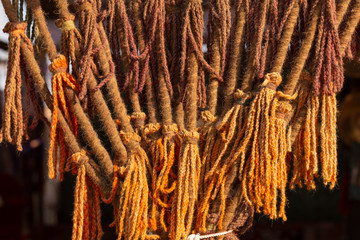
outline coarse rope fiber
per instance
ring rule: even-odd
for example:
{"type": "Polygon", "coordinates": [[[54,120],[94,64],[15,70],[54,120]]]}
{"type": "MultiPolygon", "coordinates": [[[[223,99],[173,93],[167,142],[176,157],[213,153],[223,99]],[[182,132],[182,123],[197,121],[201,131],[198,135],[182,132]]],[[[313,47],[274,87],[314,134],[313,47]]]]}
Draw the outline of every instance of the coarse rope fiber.
{"type": "Polygon", "coordinates": [[[50,128],[48,155],[48,177],[63,181],[65,170],[76,175],[72,239],[100,239],[103,235],[100,204],[104,203],[113,206],[113,227],[118,239],[236,239],[252,225],[254,211],[286,222],[287,191],[299,187],[314,190],[318,181],[332,189],[337,185],[337,96],[344,84],[344,63],[346,58],[355,61],[360,61],[360,0],[293,0],[289,1],[251,0],[140,0],[124,1],[79,0],[73,1],[56,0],[51,8],[59,17],[54,24],[62,31],[58,50],[51,35],[39,0],[1,0],[9,20],[3,31],[9,34],[7,71],[0,134],[0,142],[4,141],[15,145],[18,151],[22,151],[22,144],[41,120],[50,128]],[[51,85],[50,90],[40,69],[39,54],[46,54],[50,59],[51,85]],[[43,114],[43,101],[52,112],[50,124],[43,114]]]}

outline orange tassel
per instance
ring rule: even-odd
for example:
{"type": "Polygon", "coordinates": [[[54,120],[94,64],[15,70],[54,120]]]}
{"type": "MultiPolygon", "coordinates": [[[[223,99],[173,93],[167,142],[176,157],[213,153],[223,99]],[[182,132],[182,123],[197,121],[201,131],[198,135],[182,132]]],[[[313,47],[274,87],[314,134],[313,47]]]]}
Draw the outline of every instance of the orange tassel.
{"type": "MultiPolygon", "coordinates": [[[[152,141],[150,149],[154,164],[153,168],[152,189],[152,197],[153,203],[151,211],[150,226],[153,231],[157,231],[157,222],[159,221],[164,231],[167,232],[167,227],[165,222],[170,223],[169,218],[167,222],[164,220],[165,212],[170,212],[171,207],[172,203],[172,194],[174,191],[177,184],[176,179],[173,179],[170,186],[170,177],[174,163],[176,158],[175,154],[176,148],[179,147],[176,140],[176,135],[178,131],[178,128],[176,124],[168,126],[164,126],[162,134],[159,138],[152,141]]],[[[146,129],[146,131],[149,135],[151,129],[146,129]]]]}
{"type": "Polygon", "coordinates": [[[73,130],[76,133],[76,122],[69,111],[68,106],[64,92],[63,86],[65,83],[67,87],[69,87],[75,91],[79,91],[80,87],[72,76],[72,75],[66,72],[68,67],[66,59],[63,55],[60,55],[56,58],[55,58],[49,67],[50,71],[53,73],[52,80],[53,102],[53,109],[51,125],[50,132],[50,138],[49,157],[48,161],[49,173],[49,178],[53,180],[56,176],[56,166],[54,163],[54,154],[58,154],[53,150],[56,144],[57,132],[57,117],[59,104],[67,121],[72,124],[73,130]]]}
{"type": "Polygon", "coordinates": [[[126,133],[121,131],[120,134],[122,140],[129,149],[128,160],[128,165],[125,171],[125,178],[120,192],[118,209],[119,207],[118,222],[118,239],[121,240],[123,236],[126,239],[144,239],[147,237],[148,219],[148,186],[146,172],[146,163],[148,163],[148,159],[146,154],[139,144],[141,140],[140,136],[133,132],[131,133],[126,133]]]}

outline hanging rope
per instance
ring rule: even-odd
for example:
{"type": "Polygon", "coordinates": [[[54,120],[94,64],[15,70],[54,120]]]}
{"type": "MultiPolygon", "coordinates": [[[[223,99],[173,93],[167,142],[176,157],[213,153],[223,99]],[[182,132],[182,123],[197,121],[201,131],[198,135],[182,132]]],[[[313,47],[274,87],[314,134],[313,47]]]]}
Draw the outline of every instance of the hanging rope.
{"type": "Polygon", "coordinates": [[[66,60],[66,58],[62,55],[60,55],[56,58],[55,58],[49,67],[49,69],[53,74],[51,81],[52,82],[53,100],[53,109],[50,131],[50,136],[49,157],[48,161],[49,171],[49,178],[52,179],[56,177],[56,173],[57,151],[54,150],[59,142],[57,142],[58,128],[57,129],[58,118],[57,114],[59,107],[63,114],[65,118],[72,127],[73,132],[77,135],[77,123],[73,115],[69,109],[69,104],[66,99],[64,91],[64,87],[68,87],[75,91],[79,91],[80,88],[76,81],[67,71],[68,66],[66,60]]]}

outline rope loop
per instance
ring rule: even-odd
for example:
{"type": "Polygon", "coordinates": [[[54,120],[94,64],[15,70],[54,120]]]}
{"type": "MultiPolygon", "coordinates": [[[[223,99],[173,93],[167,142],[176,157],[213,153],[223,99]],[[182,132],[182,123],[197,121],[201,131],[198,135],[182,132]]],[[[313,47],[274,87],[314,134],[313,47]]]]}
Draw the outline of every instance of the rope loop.
{"type": "Polygon", "coordinates": [[[147,118],[146,114],[143,112],[133,112],[131,116],[131,120],[138,120],[136,119],[146,120],[147,118]]]}
{"type": "Polygon", "coordinates": [[[245,100],[250,98],[251,97],[250,94],[246,93],[243,91],[239,89],[236,89],[235,93],[234,94],[234,99],[243,99],[245,100]]]}
{"type": "Polygon", "coordinates": [[[281,73],[276,72],[265,74],[264,81],[261,86],[264,87],[274,90],[280,85],[282,81],[282,78],[280,74],[281,73]]]}
{"type": "Polygon", "coordinates": [[[25,28],[26,30],[27,24],[24,22],[8,22],[3,29],[4,34],[5,33],[9,33],[11,37],[12,36],[15,37],[21,35],[23,33],[25,33],[25,28]]]}
{"type": "Polygon", "coordinates": [[[140,142],[141,141],[141,137],[139,135],[134,132],[129,132],[125,133],[127,132],[120,131],[120,136],[122,140],[125,143],[123,144],[128,144],[134,141],[136,142],[140,142]]]}
{"type": "Polygon", "coordinates": [[[285,94],[285,93],[281,91],[276,91],[278,92],[276,94],[278,98],[282,98],[288,100],[293,100],[297,98],[298,97],[298,93],[294,93],[293,95],[285,94]]]}
{"type": "Polygon", "coordinates": [[[68,65],[66,59],[64,55],[60,54],[55,58],[49,66],[49,70],[54,74],[58,73],[65,72],[67,71],[68,65]]]}
{"type": "Polygon", "coordinates": [[[197,144],[199,139],[200,135],[197,131],[193,131],[183,130],[179,132],[179,136],[182,138],[184,142],[192,144],[197,144]]]}
{"type": "Polygon", "coordinates": [[[76,29],[76,27],[74,21],[75,17],[73,15],[72,18],[69,19],[65,18],[61,18],[56,20],[55,23],[55,24],[57,27],[62,29],[62,31],[66,32],[71,30],[76,29]]]}
{"type": "Polygon", "coordinates": [[[80,166],[84,164],[88,161],[87,153],[85,149],[81,149],[80,151],[73,154],[69,157],[67,162],[65,170],[68,171],[71,169],[71,164],[77,164],[75,165],[80,166]]]}
{"type": "Polygon", "coordinates": [[[201,113],[201,118],[204,122],[209,123],[215,122],[217,119],[218,118],[214,116],[210,111],[206,110],[202,112],[201,113]]]}
{"type": "Polygon", "coordinates": [[[178,124],[172,124],[170,125],[164,125],[162,131],[163,135],[170,138],[176,135],[176,134],[179,130],[178,126],[176,125],[178,124]]]}
{"type": "Polygon", "coordinates": [[[239,89],[236,89],[234,95],[234,99],[237,104],[242,104],[243,106],[246,101],[247,100],[251,98],[251,94],[250,93],[246,93],[243,91],[239,89]]]}
{"type": "Polygon", "coordinates": [[[144,133],[147,135],[149,135],[159,131],[161,128],[161,124],[159,123],[149,123],[144,129],[144,133]]]}
{"type": "Polygon", "coordinates": [[[131,116],[130,115],[130,119],[134,121],[134,125],[137,127],[141,127],[145,125],[145,121],[147,118],[146,114],[143,112],[133,112],[131,116]]]}

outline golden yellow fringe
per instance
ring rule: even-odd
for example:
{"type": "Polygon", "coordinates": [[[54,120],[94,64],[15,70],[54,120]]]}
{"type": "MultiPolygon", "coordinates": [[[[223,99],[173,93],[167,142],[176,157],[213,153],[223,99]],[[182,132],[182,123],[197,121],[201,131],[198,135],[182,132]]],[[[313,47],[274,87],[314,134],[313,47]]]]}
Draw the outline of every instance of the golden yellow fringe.
{"type": "Polygon", "coordinates": [[[200,174],[201,160],[200,160],[198,144],[199,133],[194,131],[189,131],[183,130],[178,134],[183,138],[180,151],[178,173],[177,188],[176,190],[175,201],[173,201],[171,216],[171,223],[170,239],[177,240],[186,239],[190,232],[193,221],[193,216],[198,194],[198,185],[200,174]]]}
{"type": "Polygon", "coordinates": [[[266,75],[260,91],[255,97],[251,104],[246,124],[245,135],[240,146],[239,152],[240,154],[240,180],[242,183],[245,200],[250,204],[255,206],[257,211],[259,212],[264,203],[262,197],[265,193],[264,189],[265,183],[265,166],[263,165],[270,161],[269,143],[270,119],[270,110],[275,108],[276,106],[273,101],[276,95],[276,87],[281,83],[282,79],[279,73],[271,73],[266,75]],[[247,149],[249,153],[249,160],[245,162],[246,153],[247,149]],[[252,145],[249,144],[252,138],[252,145]]]}
{"type": "Polygon", "coordinates": [[[337,105],[336,98],[335,94],[330,95],[324,94],[322,95],[321,112],[320,140],[320,149],[321,147],[320,159],[322,166],[322,174],[323,182],[325,186],[329,185],[330,189],[333,189],[336,183],[337,179],[337,135],[336,137],[337,105]]]}
{"type": "MultiPolygon", "coordinates": [[[[204,188],[202,189],[204,197],[199,200],[199,210],[197,213],[196,226],[196,230],[202,232],[206,232],[206,219],[210,206],[210,201],[214,200],[220,189],[220,195],[224,195],[224,187],[226,179],[226,174],[236,158],[231,158],[231,154],[229,155],[232,160],[228,161],[226,158],[223,165],[221,165],[225,152],[227,152],[231,142],[235,141],[235,146],[239,141],[243,133],[244,103],[251,96],[240,90],[236,90],[234,97],[237,102],[224,116],[221,122],[216,126],[209,127],[207,134],[201,135],[200,144],[202,151],[202,170],[201,174],[203,181],[204,188]]],[[[222,218],[224,213],[225,201],[225,197],[221,197],[221,209],[219,225],[221,230],[222,225],[222,218]]],[[[209,118],[208,113],[204,111],[203,115],[203,119],[207,119],[216,120],[213,118],[209,118]]]]}
{"type": "Polygon", "coordinates": [[[301,130],[294,144],[293,157],[293,175],[290,184],[290,188],[292,189],[296,186],[303,187],[303,181],[308,190],[315,189],[315,182],[314,178],[318,177],[319,169],[319,157],[318,155],[320,152],[321,174],[325,186],[329,185],[331,189],[335,186],[337,179],[337,147],[336,124],[337,105],[335,94],[330,95],[324,94],[320,96],[312,96],[308,98],[307,107],[307,111],[305,120],[301,130]],[[320,130],[318,125],[319,121],[320,116],[320,130]],[[321,150],[318,152],[318,148],[321,150]]]}
{"type": "Polygon", "coordinates": [[[153,159],[152,188],[152,198],[153,202],[151,212],[150,227],[153,231],[157,231],[157,222],[159,221],[164,231],[168,232],[167,226],[170,222],[169,218],[166,224],[165,217],[166,212],[170,214],[174,190],[175,190],[177,182],[176,177],[172,169],[176,159],[178,158],[175,154],[176,148],[180,148],[176,140],[178,129],[177,125],[174,124],[169,126],[164,126],[162,132],[162,136],[151,144],[150,150],[153,159]],[[171,184],[170,186],[171,175],[173,175],[171,184]],[[159,206],[160,210],[157,210],[159,206]]]}
{"type": "Polygon", "coordinates": [[[146,164],[148,161],[147,156],[143,149],[138,144],[142,138],[135,133],[126,133],[121,131],[120,135],[125,145],[129,146],[128,165],[125,171],[126,175],[120,193],[119,199],[118,230],[118,239],[121,240],[123,236],[126,239],[145,239],[148,225],[148,215],[147,211],[148,207],[148,185],[146,175],[146,164]]]}
{"type": "Polygon", "coordinates": [[[88,229],[87,218],[86,214],[87,214],[89,209],[87,204],[88,194],[88,189],[86,181],[86,172],[85,165],[84,161],[86,156],[86,152],[82,149],[81,152],[76,153],[71,156],[66,167],[66,171],[70,169],[70,164],[75,163],[78,167],[78,171],[76,181],[74,200],[73,226],[72,235],[72,240],[76,240],[89,239],[86,237],[88,229]]]}

